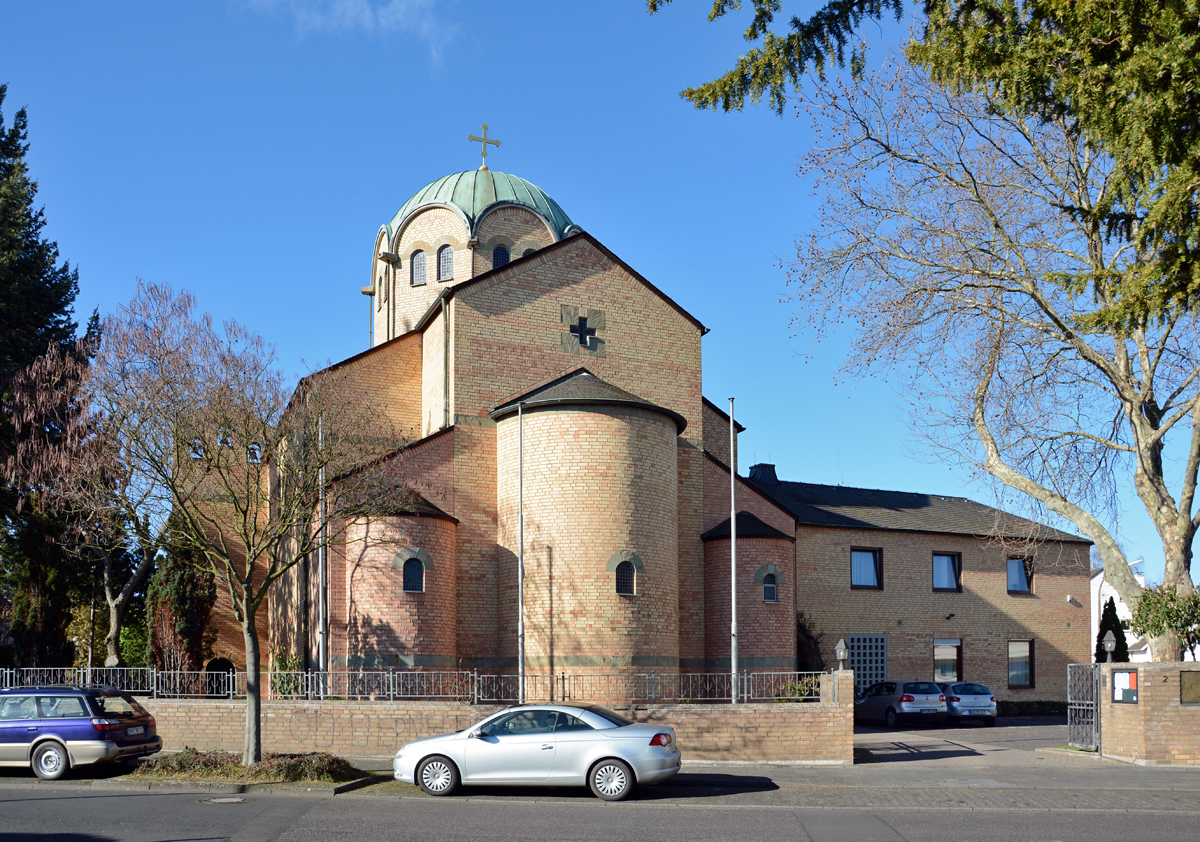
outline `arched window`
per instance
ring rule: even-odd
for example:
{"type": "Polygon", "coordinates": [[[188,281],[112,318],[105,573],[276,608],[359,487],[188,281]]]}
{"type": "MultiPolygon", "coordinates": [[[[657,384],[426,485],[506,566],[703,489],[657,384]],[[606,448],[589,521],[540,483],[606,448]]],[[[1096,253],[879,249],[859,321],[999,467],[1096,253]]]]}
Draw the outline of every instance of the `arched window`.
{"type": "Polygon", "coordinates": [[[621,561],[616,568],[616,593],[619,595],[635,595],[635,569],[633,564],[629,561],[621,561]]]}
{"type": "Polygon", "coordinates": [[[530,248],[526,248],[522,253],[522,257],[530,255],[534,253],[534,249],[530,248]]]}
{"type": "Polygon", "coordinates": [[[763,579],[763,602],[777,602],[777,589],[776,578],[774,574],[767,574],[763,579]]]}
{"type": "Polygon", "coordinates": [[[440,248],[438,252],[438,281],[447,281],[453,279],[453,263],[454,255],[453,248],[449,245],[445,245],[440,248]]]}
{"type": "Polygon", "coordinates": [[[403,569],[403,590],[406,592],[420,593],[424,591],[424,565],[418,558],[409,558],[404,562],[403,569]]]}
{"type": "Polygon", "coordinates": [[[427,281],[425,254],[423,251],[417,251],[412,254],[410,261],[410,282],[412,286],[424,285],[427,281]]]}
{"type": "Polygon", "coordinates": [[[499,268],[507,264],[510,260],[510,254],[508,249],[502,245],[498,245],[493,250],[493,268],[499,268]]]}

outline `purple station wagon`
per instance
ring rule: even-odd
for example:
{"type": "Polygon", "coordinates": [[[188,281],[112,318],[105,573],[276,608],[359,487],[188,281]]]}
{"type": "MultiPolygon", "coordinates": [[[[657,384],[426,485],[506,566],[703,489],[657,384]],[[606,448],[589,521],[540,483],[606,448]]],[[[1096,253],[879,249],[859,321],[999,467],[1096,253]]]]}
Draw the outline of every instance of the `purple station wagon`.
{"type": "Polygon", "coordinates": [[[144,756],[162,751],[162,739],[157,736],[155,719],[130,696],[110,688],[101,687],[60,686],[56,687],[0,689],[0,767],[31,767],[40,778],[51,780],[59,778],[72,766],[144,756]]]}

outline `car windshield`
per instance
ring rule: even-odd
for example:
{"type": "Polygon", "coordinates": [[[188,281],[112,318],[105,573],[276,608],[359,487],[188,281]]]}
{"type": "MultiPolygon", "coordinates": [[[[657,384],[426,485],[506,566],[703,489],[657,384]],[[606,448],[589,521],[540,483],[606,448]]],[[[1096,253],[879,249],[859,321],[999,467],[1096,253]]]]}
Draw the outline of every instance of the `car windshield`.
{"type": "Polygon", "coordinates": [[[130,697],[123,695],[93,695],[88,698],[93,708],[98,714],[109,717],[122,718],[130,718],[142,715],[146,712],[130,697]]]}
{"type": "Polygon", "coordinates": [[[960,695],[991,695],[990,691],[986,686],[979,684],[957,684],[953,689],[955,694],[960,695]]]}
{"type": "Polygon", "coordinates": [[[618,714],[600,706],[590,706],[586,709],[619,727],[634,724],[633,721],[626,718],[618,714]]]}
{"type": "Polygon", "coordinates": [[[927,682],[912,682],[904,684],[904,692],[911,694],[940,694],[941,692],[935,684],[927,682]]]}

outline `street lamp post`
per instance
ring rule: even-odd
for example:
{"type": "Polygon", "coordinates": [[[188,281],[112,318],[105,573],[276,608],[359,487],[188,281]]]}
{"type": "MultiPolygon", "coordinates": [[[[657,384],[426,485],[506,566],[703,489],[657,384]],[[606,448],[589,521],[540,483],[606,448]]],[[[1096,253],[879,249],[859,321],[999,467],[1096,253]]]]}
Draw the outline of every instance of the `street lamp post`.
{"type": "Polygon", "coordinates": [[[838,661],[838,669],[839,671],[843,669],[843,665],[848,655],[848,650],[844,638],[838,640],[834,650],[835,656],[838,661]]]}
{"type": "Polygon", "coordinates": [[[1106,662],[1112,662],[1112,654],[1116,647],[1116,639],[1112,630],[1111,629],[1107,631],[1102,639],[1103,647],[1106,654],[1106,662]]]}

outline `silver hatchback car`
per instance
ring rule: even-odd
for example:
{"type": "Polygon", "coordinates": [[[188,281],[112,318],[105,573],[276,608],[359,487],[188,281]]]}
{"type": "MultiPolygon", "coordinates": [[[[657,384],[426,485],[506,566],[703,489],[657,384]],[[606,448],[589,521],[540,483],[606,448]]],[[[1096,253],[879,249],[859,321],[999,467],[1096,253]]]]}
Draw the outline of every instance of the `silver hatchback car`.
{"type": "Polygon", "coordinates": [[[601,707],[554,704],[513,706],[495,714],[462,731],[425,738],[404,744],[394,757],[393,769],[396,780],[419,785],[428,795],[449,795],[461,784],[575,786],[587,786],[602,800],[617,801],[627,797],[636,785],[658,783],[677,774],[682,762],[673,727],[635,723],[601,707]]]}
{"type": "Polygon", "coordinates": [[[855,720],[882,720],[888,728],[896,728],[904,721],[916,721],[939,725],[945,724],[947,714],[947,707],[944,693],[935,683],[927,681],[883,681],[867,687],[855,700],[855,720]]]}
{"type": "Polygon", "coordinates": [[[988,726],[995,726],[997,714],[997,702],[995,696],[985,685],[969,682],[939,682],[938,686],[946,697],[948,720],[959,722],[968,719],[977,720],[988,726]]]}

